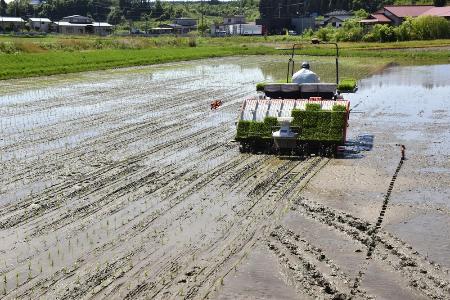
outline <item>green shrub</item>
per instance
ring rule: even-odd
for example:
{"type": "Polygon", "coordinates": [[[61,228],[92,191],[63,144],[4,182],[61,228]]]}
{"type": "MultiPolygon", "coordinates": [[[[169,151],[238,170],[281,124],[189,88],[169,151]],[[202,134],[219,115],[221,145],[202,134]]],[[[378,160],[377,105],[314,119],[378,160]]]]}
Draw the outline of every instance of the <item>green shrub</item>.
{"type": "Polygon", "coordinates": [[[335,30],[330,24],[329,26],[323,27],[319,29],[316,33],[316,37],[322,41],[326,41],[325,42],[329,41],[334,40],[335,30]]]}
{"type": "Polygon", "coordinates": [[[364,36],[363,39],[364,41],[373,42],[386,42],[395,41],[396,37],[394,29],[392,26],[385,24],[384,25],[376,24],[369,33],[364,36]]]}
{"type": "Polygon", "coordinates": [[[357,41],[361,41],[364,35],[364,30],[360,23],[359,22],[360,18],[350,18],[345,21],[342,27],[336,30],[335,36],[335,40],[338,41],[349,41],[353,42],[357,41]]]}
{"type": "Polygon", "coordinates": [[[431,39],[450,38],[450,22],[446,20],[446,19],[442,17],[432,16],[421,16],[412,20],[412,27],[415,35],[418,39],[425,40],[431,39]]]}
{"type": "Polygon", "coordinates": [[[413,25],[413,18],[411,17],[406,17],[403,22],[402,24],[395,28],[394,29],[395,34],[398,41],[406,41],[410,40],[415,39],[415,35],[413,25]]]}
{"type": "Polygon", "coordinates": [[[189,36],[189,39],[188,43],[189,47],[197,47],[197,40],[196,38],[191,36],[190,38],[189,36]]]}

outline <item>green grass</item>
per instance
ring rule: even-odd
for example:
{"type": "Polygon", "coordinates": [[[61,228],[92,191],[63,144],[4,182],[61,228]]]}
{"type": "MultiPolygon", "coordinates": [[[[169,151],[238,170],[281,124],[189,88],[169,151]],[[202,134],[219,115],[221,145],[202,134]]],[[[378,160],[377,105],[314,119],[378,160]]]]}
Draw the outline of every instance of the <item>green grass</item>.
{"type": "MultiPolygon", "coordinates": [[[[288,49],[292,43],[301,41],[299,37],[289,36],[247,37],[237,37],[215,38],[193,36],[187,37],[178,37],[170,36],[153,38],[133,37],[64,36],[24,37],[0,36],[0,79],[16,78],[88,71],[131,66],[146,65],[177,61],[238,55],[261,55],[288,54],[290,51],[276,49],[288,49]]],[[[450,46],[450,40],[439,40],[435,41],[418,41],[395,43],[341,43],[341,70],[344,74],[346,69],[356,69],[361,72],[361,76],[352,72],[347,72],[354,78],[358,79],[374,71],[374,67],[380,68],[391,63],[396,63],[402,65],[413,64],[446,63],[450,62],[450,56],[448,51],[414,49],[435,46],[450,46]]],[[[318,48],[307,44],[299,54],[306,55],[329,57],[335,56],[335,50],[331,48],[318,48]]]]}
{"type": "Polygon", "coordinates": [[[69,52],[55,51],[43,53],[34,53],[0,54],[0,79],[16,78],[78,72],[85,71],[106,69],[116,67],[146,65],[177,61],[191,60],[205,58],[239,55],[258,55],[274,53],[273,49],[262,47],[195,47],[197,48],[185,47],[175,48],[170,48],[143,49],[137,50],[97,50],[93,51],[69,52]]]}

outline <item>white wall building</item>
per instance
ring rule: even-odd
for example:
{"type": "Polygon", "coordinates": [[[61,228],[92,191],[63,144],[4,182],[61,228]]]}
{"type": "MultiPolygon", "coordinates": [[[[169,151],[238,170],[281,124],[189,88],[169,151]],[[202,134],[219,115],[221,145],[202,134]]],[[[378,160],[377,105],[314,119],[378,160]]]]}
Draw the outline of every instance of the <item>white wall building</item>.
{"type": "Polygon", "coordinates": [[[262,25],[250,24],[235,24],[233,25],[226,25],[225,28],[228,35],[262,35],[262,25]]]}
{"type": "Polygon", "coordinates": [[[78,15],[69,16],[64,18],[60,21],[54,23],[57,25],[59,33],[72,35],[71,34],[79,35],[77,34],[90,34],[107,35],[111,33],[113,26],[108,23],[98,22],[94,22],[91,18],[78,15]]]}
{"type": "Polygon", "coordinates": [[[6,17],[0,16],[0,31],[18,31],[22,30],[25,24],[25,22],[22,18],[18,17],[6,17]]]}
{"type": "Polygon", "coordinates": [[[245,16],[238,15],[236,16],[227,16],[223,18],[223,24],[216,24],[211,26],[211,35],[214,36],[241,35],[262,35],[262,25],[257,25],[254,23],[245,23],[245,16]]]}
{"type": "Polygon", "coordinates": [[[242,24],[246,23],[245,16],[241,15],[236,15],[234,16],[227,16],[223,18],[223,25],[241,24],[242,24]]]}
{"type": "Polygon", "coordinates": [[[45,32],[50,32],[50,28],[52,23],[52,21],[47,18],[29,18],[29,24],[32,31],[45,32]]]}

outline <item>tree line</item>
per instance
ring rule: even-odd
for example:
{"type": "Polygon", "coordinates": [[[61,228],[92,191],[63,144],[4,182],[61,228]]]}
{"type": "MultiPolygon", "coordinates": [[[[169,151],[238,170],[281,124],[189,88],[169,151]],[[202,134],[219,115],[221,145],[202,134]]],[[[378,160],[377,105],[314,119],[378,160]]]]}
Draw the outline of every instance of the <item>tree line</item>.
{"type": "Polygon", "coordinates": [[[15,0],[9,3],[4,0],[0,0],[0,15],[5,16],[14,16],[26,18],[33,17],[47,17],[53,20],[58,20],[66,16],[77,14],[91,17],[95,20],[100,21],[107,21],[113,24],[125,23],[128,21],[135,21],[151,19],[158,21],[163,21],[172,19],[178,17],[191,17],[198,18],[202,15],[213,18],[242,13],[252,20],[259,18],[258,8],[259,0],[240,0],[223,2],[216,0],[210,0],[191,2],[182,1],[172,2],[168,2],[157,0],[46,0],[37,5],[31,5],[29,0],[15,0]]]}
{"type": "Polygon", "coordinates": [[[433,16],[421,16],[416,18],[408,17],[398,26],[392,26],[385,24],[378,24],[368,27],[364,27],[357,21],[361,20],[357,17],[345,21],[342,27],[338,28],[330,26],[324,27],[319,29],[315,32],[309,30],[303,33],[308,37],[315,36],[324,41],[335,41],[339,42],[343,41],[356,42],[360,41],[371,42],[392,42],[399,41],[420,40],[445,39],[450,38],[450,22],[443,17],[433,16]]]}
{"type": "Polygon", "coordinates": [[[0,0],[0,15],[5,16],[36,17],[47,17],[53,20],[58,20],[66,16],[76,14],[89,16],[98,21],[107,21],[113,24],[117,24],[129,20],[142,20],[150,18],[162,21],[181,16],[196,17],[203,15],[213,17],[221,17],[225,15],[244,14],[251,20],[261,17],[275,18],[280,16],[289,17],[314,13],[321,15],[334,10],[340,9],[356,11],[362,9],[372,12],[386,5],[393,4],[433,4],[437,6],[446,6],[446,0],[239,0],[224,2],[217,0],[211,0],[187,2],[180,1],[176,2],[162,2],[158,0],[47,0],[38,5],[31,5],[29,0],[15,0],[7,4],[4,0],[0,0]]]}
{"type": "Polygon", "coordinates": [[[369,12],[373,12],[381,8],[386,5],[409,5],[414,4],[418,5],[423,4],[425,5],[432,4],[436,6],[445,6],[447,1],[448,0],[261,0],[259,5],[260,9],[261,17],[266,18],[295,17],[295,16],[316,14],[321,15],[336,10],[358,11],[362,9],[369,12]]]}

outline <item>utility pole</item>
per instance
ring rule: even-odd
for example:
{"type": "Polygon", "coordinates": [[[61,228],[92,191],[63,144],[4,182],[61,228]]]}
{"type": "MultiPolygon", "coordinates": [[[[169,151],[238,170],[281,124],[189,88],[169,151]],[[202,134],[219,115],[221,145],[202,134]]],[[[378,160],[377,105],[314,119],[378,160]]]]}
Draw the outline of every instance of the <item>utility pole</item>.
{"type": "Polygon", "coordinates": [[[281,16],[281,3],[279,3],[278,8],[278,17],[280,20],[281,16]]]}
{"type": "MultiPolygon", "coordinates": [[[[201,0],[201,29],[203,32],[204,28],[204,0],[201,0]]],[[[203,36],[203,33],[202,34],[203,36]]]]}
{"type": "MultiPolygon", "coordinates": [[[[95,6],[95,10],[98,26],[98,34],[101,35],[100,24],[100,22],[98,16],[98,7],[96,3],[94,2],[93,2],[95,6]]],[[[94,33],[95,35],[95,32],[94,33]]]]}

